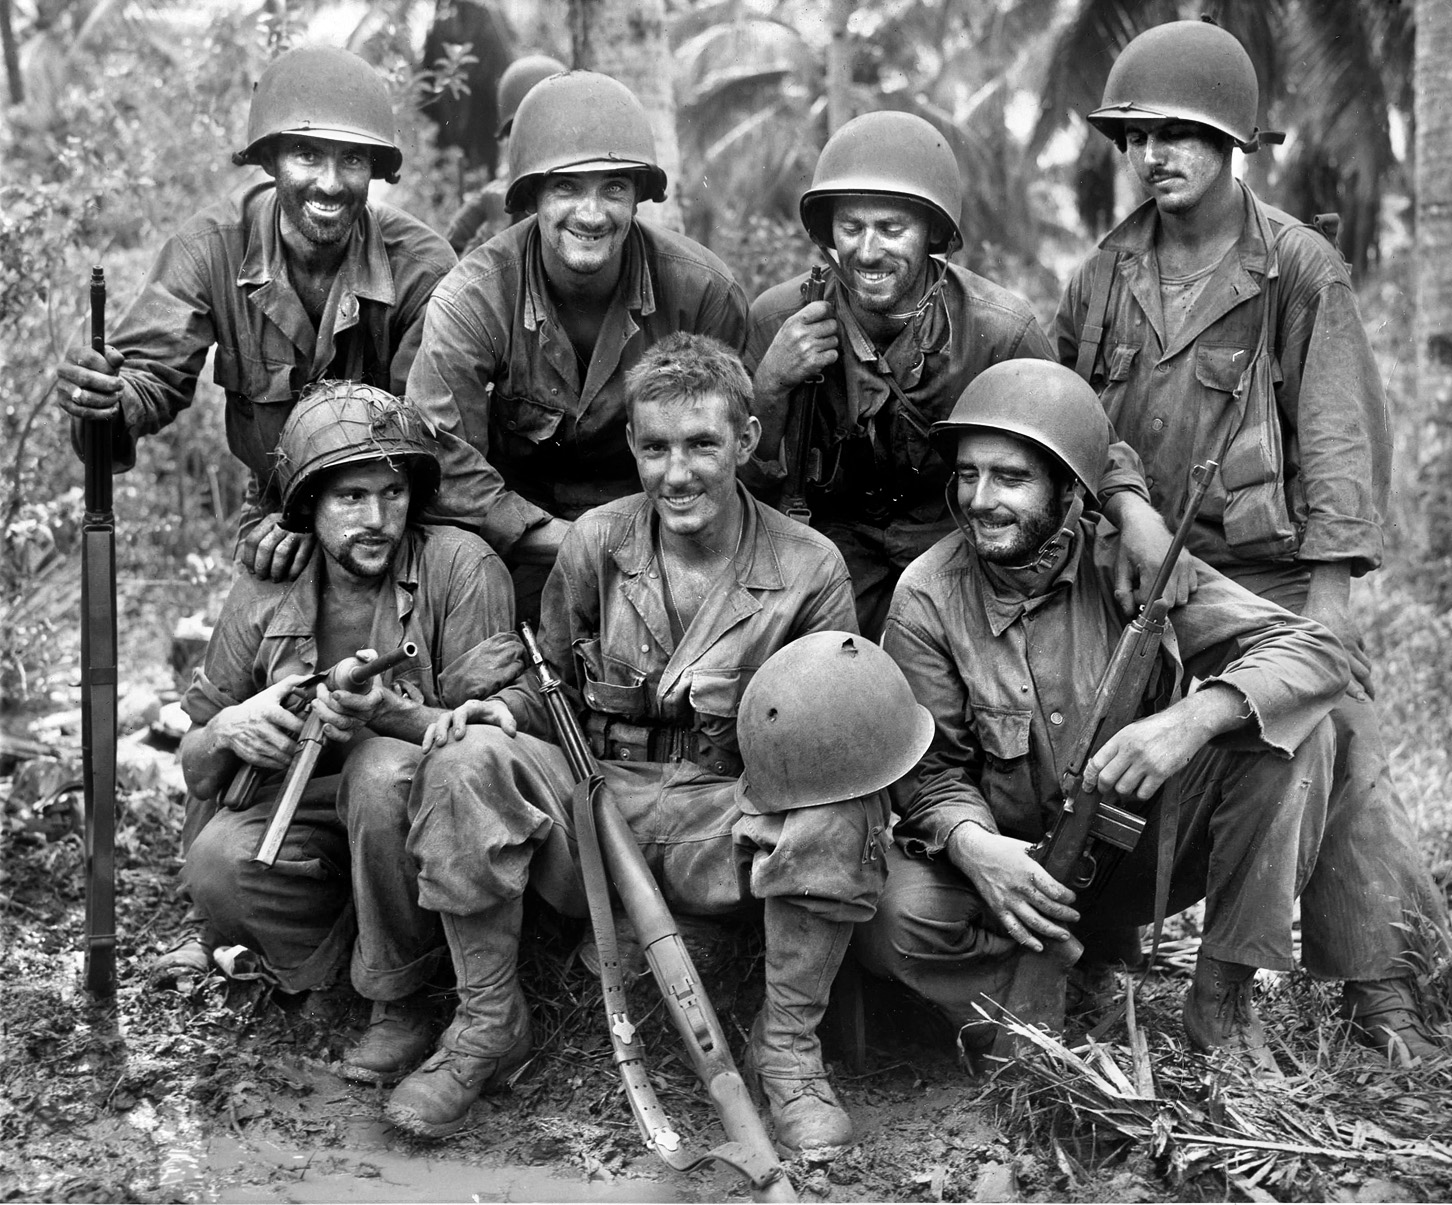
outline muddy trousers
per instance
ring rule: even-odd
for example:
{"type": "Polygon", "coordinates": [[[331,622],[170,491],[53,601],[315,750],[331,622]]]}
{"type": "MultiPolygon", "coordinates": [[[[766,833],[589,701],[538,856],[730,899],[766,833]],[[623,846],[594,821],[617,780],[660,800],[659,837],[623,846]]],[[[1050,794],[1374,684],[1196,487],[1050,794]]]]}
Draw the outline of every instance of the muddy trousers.
{"type": "MultiPolygon", "coordinates": [[[[1151,923],[1154,915],[1156,862],[1163,818],[1178,807],[1167,914],[1172,915],[1203,898],[1206,902],[1203,947],[1207,955],[1223,961],[1284,971],[1292,968],[1293,905],[1314,871],[1324,828],[1335,743],[1330,722],[1323,720],[1289,759],[1206,748],[1179,774],[1168,780],[1153,804],[1140,842],[1084,904],[1079,928],[1090,940],[1096,929],[1151,923]]],[[[942,856],[914,857],[895,847],[889,856],[889,878],[874,920],[857,928],[853,947],[859,961],[870,973],[900,981],[960,1026],[981,1020],[973,1006],[985,997],[1001,1001],[1014,972],[1017,948],[990,916],[973,884],[942,856]]]]}
{"type": "Polygon", "coordinates": [[[330,983],[351,955],[352,986],[368,999],[399,999],[426,983],[447,953],[437,916],[419,907],[416,868],[405,846],[409,826],[408,803],[421,747],[383,736],[357,741],[346,757],[333,800],[327,799],[326,782],[316,782],[295,818],[276,863],[270,869],[251,860],[267,826],[270,802],[260,802],[244,812],[218,811],[190,844],[183,870],[183,882],[192,900],[224,943],[243,945],[256,952],[286,992],[300,992],[330,983]]]}
{"type": "MultiPolygon", "coordinates": [[[[1331,714],[1336,736],[1336,755],[1325,829],[1317,865],[1301,899],[1303,961],[1307,971],[1327,979],[1371,980],[1410,975],[1420,969],[1427,942],[1447,947],[1448,919],[1445,903],[1430,875],[1408,811],[1394,788],[1377,706],[1354,681],[1331,714]]],[[[1299,614],[1304,608],[1307,572],[1303,566],[1231,566],[1221,570],[1248,590],[1299,614]]]]}

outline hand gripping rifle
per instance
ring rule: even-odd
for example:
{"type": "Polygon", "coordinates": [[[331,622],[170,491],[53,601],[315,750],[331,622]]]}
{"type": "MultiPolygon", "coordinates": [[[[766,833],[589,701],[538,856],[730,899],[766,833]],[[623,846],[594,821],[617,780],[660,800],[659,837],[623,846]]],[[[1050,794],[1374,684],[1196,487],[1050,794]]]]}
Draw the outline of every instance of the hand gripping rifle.
{"type": "MultiPolygon", "coordinates": [[[[84,420],[82,427],[85,508],[82,532],[82,744],[85,814],[85,843],[87,874],[86,915],[86,985],[96,996],[111,997],[116,991],[115,875],[114,862],[116,802],[117,720],[117,631],[115,525],[112,500],[113,446],[112,416],[84,420]]],[[[93,267],[90,290],[91,342],[94,350],[104,355],[106,286],[102,267],[93,267]]]]}
{"type": "MultiPolygon", "coordinates": [[[[1107,875],[1124,855],[1135,847],[1147,823],[1144,817],[1104,801],[1099,791],[1083,787],[1083,775],[1090,758],[1122,729],[1135,721],[1159,657],[1170,607],[1163,594],[1219,465],[1215,460],[1194,466],[1187,506],[1139,615],[1124,629],[1098,687],[1091,713],[1079,732],[1060,782],[1064,802],[1051,832],[1028,852],[1058,881],[1081,893],[1107,875]]],[[[1064,1026],[1066,974],[1083,950],[1076,938],[1058,942],[1045,937],[1043,952],[1022,951],[1002,1009],[1020,1022],[1059,1032],[1064,1026]]],[[[999,1027],[992,1053],[1001,1058],[1011,1057],[1020,1046],[1009,1030],[999,1027]]]]}
{"type": "MultiPolygon", "coordinates": [[[[811,444],[817,400],[817,389],[823,378],[817,374],[792,390],[789,400],[786,451],[788,459],[788,473],[784,486],[781,509],[787,516],[809,525],[812,517],[806,498],[807,485],[819,481],[821,474],[821,455],[811,444]]],[[[819,265],[812,268],[809,276],[801,285],[802,308],[824,298],[828,269],[819,265]]]]}
{"type": "MultiPolygon", "coordinates": [[[[291,764],[270,816],[268,826],[252,860],[270,868],[274,865],[324,746],[324,720],[311,710],[298,738],[299,749],[291,764]]],[[[360,664],[350,658],[321,673],[311,675],[293,687],[288,699],[303,707],[312,696],[312,688],[322,682],[330,690],[357,690],[373,678],[417,656],[417,646],[412,642],[406,642],[394,651],[360,664]]],[[[256,767],[246,764],[233,780],[233,784],[248,770],[256,771],[256,767]]],[[[233,794],[229,786],[228,798],[233,794]]]]}
{"type": "Polygon", "coordinates": [[[723,1030],[658,887],[623,816],[602,789],[601,771],[564,694],[561,681],[545,662],[527,622],[519,629],[550,715],[552,726],[576,782],[573,809],[580,858],[601,965],[601,980],[611,1042],[631,1108],[646,1143],[669,1167],[686,1172],[713,1158],[737,1171],[748,1180],[753,1200],[787,1202],[797,1200],[731,1056],[723,1030]],[[656,1096],[645,1069],[643,1048],[636,1028],[627,1014],[605,868],[644,947],[653,975],[692,1064],[715,1105],[728,1141],[701,1155],[684,1149],[656,1096]]]}

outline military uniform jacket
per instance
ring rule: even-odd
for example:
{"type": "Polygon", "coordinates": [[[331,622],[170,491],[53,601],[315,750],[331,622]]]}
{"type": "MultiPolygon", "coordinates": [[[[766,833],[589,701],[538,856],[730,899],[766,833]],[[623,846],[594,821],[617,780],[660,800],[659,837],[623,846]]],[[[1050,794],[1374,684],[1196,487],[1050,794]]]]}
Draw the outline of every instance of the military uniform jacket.
{"type": "MultiPolygon", "coordinates": [[[[962,534],[954,531],[907,568],[897,587],[881,643],[903,670],[917,698],[934,716],[936,735],[918,766],[890,789],[901,819],[895,833],[910,852],[939,853],[953,828],[966,821],[1025,840],[1038,840],[1060,805],[1060,778],[1125,623],[1114,600],[1112,543],[1099,544],[1092,523],[1081,519],[1069,553],[1042,596],[1025,597],[997,568],[982,561],[962,534]]],[[[1186,605],[1170,610],[1165,656],[1206,683],[1225,683],[1245,697],[1253,723],[1249,730],[1220,738],[1222,743],[1288,757],[1331,709],[1347,681],[1346,661],[1335,638],[1325,628],[1257,597],[1202,563],[1198,588],[1186,605]]],[[[1162,674],[1157,710],[1172,700],[1177,673],[1162,674]]]]}
{"type": "Polygon", "coordinates": [[[320,326],[315,330],[291,284],[279,229],[276,191],[269,180],[201,211],[165,242],[138,296],[108,340],[127,358],[122,370],[124,424],[115,424],[117,470],[135,464],[134,438],[162,429],[193,401],[197,380],[209,350],[215,344],[214,380],[225,391],[228,447],[252,472],[265,510],[281,509],[270,456],[301,389],[321,379],[356,380],[401,395],[419,343],[427,298],[456,260],[446,243],[416,218],[384,204],[369,203],[353,229],[320,326]]]}
{"type": "Polygon", "coordinates": [[[589,508],[640,489],[625,436],[624,376],[656,342],[677,330],[712,335],[736,349],[742,345],[746,313],[745,295],[720,259],[684,236],[636,220],[627,238],[621,278],[588,365],[582,368],[556,310],[545,276],[536,218],[512,226],[469,254],[439,286],[428,308],[421,349],[409,378],[408,395],[439,429],[464,441],[444,454],[440,508],[480,528],[491,545],[506,555],[523,533],[557,516],[572,519],[589,508]]]}
{"type": "MultiPolygon", "coordinates": [[[[1166,344],[1155,241],[1159,215],[1151,200],[1107,235],[1068,285],[1055,320],[1060,362],[1075,365],[1098,257],[1118,256],[1102,340],[1091,380],[1117,432],[1142,460],[1152,503],[1173,523],[1184,510],[1192,465],[1218,454],[1227,435],[1235,436],[1227,456],[1239,458],[1266,446],[1275,432],[1243,422],[1245,400],[1234,393],[1259,341],[1270,259],[1266,235],[1299,224],[1242,187],[1246,218],[1239,242],[1218,265],[1173,343],[1166,344]]],[[[1290,228],[1279,242],[1276,312],[1271,315],[1269,349],[1281,449],[1281,483],[1293,537],[1279,559],[1319,562],[1349,561],[1353,575],[1376,568],[1383,554],[1382,519],[1389,488],[1391,446],[1385,397],[1344,263],[1324,237],[1309,227],[1290,228]]],[[[1225,536],[1226,490],[1223,475],[1213,483],[1189,546],[1197,556],[1228,569],[1266,555],[1238,553],[1225,536]]],[[[1273,514],[1246,538],[1265,538],[1273,514]]]]}

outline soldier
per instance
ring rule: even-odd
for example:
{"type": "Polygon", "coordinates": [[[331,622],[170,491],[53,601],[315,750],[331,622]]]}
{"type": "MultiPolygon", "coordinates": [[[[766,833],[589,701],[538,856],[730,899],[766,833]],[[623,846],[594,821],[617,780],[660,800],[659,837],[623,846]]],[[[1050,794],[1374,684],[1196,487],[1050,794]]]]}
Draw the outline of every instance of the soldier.
{"type": "Polygon", "coordinates": [[[431,1015],[422,989],[445,951],[437,916],[419,908],[416,858],[406,847],[410,790],[428,725],[452,706],[509,682],[523,666],[522,651],[512,628],[512,588],[501,561],[479,538],[451,527],[423,527],[416,520],[439,482],[438,464],[412,408],[379,388],[326,382],[300,399],[279,437],[281,520],[285,530],[312,533],[315,549],[295,581],[281,584],[243,575],[234,584],[184,704],[194,724],[179,752],[188,787],[213,813],[189,816],[188,829],[201,828],[186,852],[182,881],[207,924],[204,948],[237,944],[253,950],[273,979],[291,993],[326,985],[350,957],[353,986],[374,1004],[370,1030],[341,1061],[345,1078],[392,1083],[423,1059],[432,1044],[431,1015]],[[253,861],[279,782],[295,754],[301,721],[280,705],[298,679],[366,650],[390,651],[410,640],[420,647],[416,661],[356,692],[318,689],[312,706],[327,722],[328,743],[274,868],[253,861]],[[244,762],[272,774],[247,810],[217,809],[215,802],[244,762]]]}
{"type": "Polygon", "coordinates": [[[1205,898],[1204,938],[1184,1008],[1185,1030],[1196,1049],[1227,1049],[1255,1068],[1275,1068],[1251,994],[1255,968],[1291,969],[1293,903],[1316,859],[1331,772],[1333,741],[1328,715],[1348,676],[1332,633],[1249,593],[1203,564],[1191,598],[1168,612],[1174,636],[1149,714],[1120,730],[1090,759],[1083,781],[1150,819],[1135,850],[1082,900],[1026,853],[1060,809],[1060,776],[1127,618],[1115,599],[1111,554],[1083,513],[1099,487],[1109,431],[1092,389],[1067,368],[1040,361],[1013,361],[987,369],[933,434],[956,471],[950,497],[958,528],[905,571],[896,591],[882,642],[936,722],[936,736],[920,764],[891,789],[898,820],[880,912],[854,946],[868,970],[900,979],[961,1025],[981,1024],[964,1038],[990,1037],[972,1004],[1003,999],[1020,946],[1040,951],[1044,940],[1152,920],[1162,836],[1173,852],[1168,900],[1170,914],[1205,898]],[[1176,698],[1181,671],[1200,680],[1194,692],[1176,698]]]}
{"type": "Polygon", "coordinates": [[[115,463],[120,470],[135,464],[135,438],[160,430],[191,404],[207,352],[215,344],[214,380],[225,392],[228,447],[252,471],[239,534],[238,558],[256,575],[280,581],[295,577],[311,556],[313,537],[281,526],[279,487],[270,458],[300,390],[324,378],[360,381],[401,394],[419,343],[426,299],[456,260],[444,241],[411,215],[367,199],[371,179],[397,180],[402,161],[388,91],[378,72],[350,51],[309,45],[288,51],[268,66],[255,87],[249,112],[247,147],[233,155],[233,163],[260,165],[270,178],[204,209],[168,239],[103,356],[86,345],[70,348],[58,371],[60,406],[76,420],[115,413],[115,463]]]}
{"type": "Polygon", "coordinates": [[[1385,398],[1344,261],[1322,234],[1261,201],[1232,171],[1232,149],[1253,152],[1266,137],[1255,128],[1259,88],[1250,59],[1234,36],[1210,23],[1182,20],[1137,36],[1116,60],[1091,122],[1123,151],[1150,198],[1104,238],[1067,287],[1056,322],[1059,357],[1092,383],[1116,429],[1142,458],[1153,504],[1172,522],[1183,512],[1191,464],[1213,456],[1223,467],[1189,542],[1191,552],[1249,590],[1332,629],[1349,655],[1354,679],[1333,715],[1337,736],[1336,782],[1317,870],[1301,901],[1306,966],[1319,976],[1344,980],[1342,1009],[1358,1039],[1390,1053],[1436,1054],[1420,1027],[1411,974],[1419,964],[1417,929],[1446,931],[1445,907],[1423,868],[1410,819],[1392,784],[1377,712],[1371,701],[1372,669],[1348,606],[1350,580],[1380,565],[1391,453],[1385,398]]]}
{"type": "Polygon", "coordinates": [[[635,492],[639,484],[625,436],[624,377],[650,347],[677,330],[706,333],[739,348],[745,331],[745,296],[721,260],[683,236],[636,219],[637,202],[663,199],[666,187],[646,113],[628,88],[604,75],[574,71],[542,81],[520,103],[511,134],[511,172],[506,201],[509,212],[532,215],[468,255],[439,287],[428,308],[421,350],[409,378],[408,394],[442,430],[467,440],[471,448],[444,460],[445,488],[472,474],[468,491],[483,514],[483,535],[513,564],[521,617],[537,612],[539,591],[572,520],[591,507],[635,492]]]}
{"type": "MultiPolygon", "coordinates": [[[[942,499],[950,468],[936,456],[927,437],[930,424],[945,417],[968,382],[991,364],[1013,357],[1054,358],[1026,302],[946,259],[961,243],[962,175],[944,136],[920,116],[878,111],[845,124],[824,147],[800,209],[804,227],[830,261],[829,279],[823,299],[803,305],[803,275],[769,289],[752,304],[745,359],[754,376],[756,412],[763,427],[759,469],[780,484],[810,460],[813,479],[806,494],[813,524],[836,543],[851,571],[862,631],[880,633],[895,582],[903,567],[953,528],[942,499]],[[818,377],[807,449],[782,436],[795,417],[794,390],[818,377]]],[[[1103,497],[1108,517],[1124,528],[1137,565],[1155,563],[1169,541],[1162,522],[1149,506],[1143,484],[1128,458],[1107,477],[1103,497]]]]}
{"type": "MultiPolygon", "coordinates": [[[[760,1076],[782,1150],[830,1151],[852,1141],[852,1125],[826,1078],[816,1031],[854,923],[870,917],[883,881],[882,835],[889,818],[881,788],[914,763],[930,736],[930,722],[889,660],[855,632],[850,582],[840,556],[827,539],[752,499],[736,481],[759,436],[748,377],[735,354],[710,337],[676,334],[648,351],[627,378],[628,436],[644,491],[589,511],[570,528],[544,592],[540,646],[578,700],[610,795],[636,834],[669,905],[694,916],[731,914],[761,901],[765,922],[766,995],[749,1042],[748,1063],[760,1076]],[[744,765],[747,717],[737,713],[754,674],[785,645],[770,674],[762,669],[755,729],[759,763],[744,765]],[[825,729],[813,712],[824,705],[838,709],[825,729]],[[778,719],[768,734],[762,708],[778,719]]],[[[551,905],[572,916],[587,915],[583,884],[572,852],[571,775],[531,679],[459,709],[420,770],[421,810],[409,846],[440,851],[421,865],[424,903],[445,913],[446,932],[471,986],[438,1056],[396,1090],[385,1115],[409,1132],[432,1136],[456,1130],[484,1084],[500,1077],[525,1007],[514,980],[515,937],[526,879],[551,905]]]]}
{"type": "Polygon", "coordinates": [[[485,186],[468,196],[450,223],[446,237],[457,254],[462,255],[522,218],[523,214],[509,215],[504,204],[509,178],[508,142],[515,114],[522,99],[534,85],[552,75],[566,72],[568,68],[560,61],[548,55],[537,54],[525,56],[512,62],[499,79],[497,87],[497,104],[500,120],[496,136],[500,144],[500,172],[485,186]]]}

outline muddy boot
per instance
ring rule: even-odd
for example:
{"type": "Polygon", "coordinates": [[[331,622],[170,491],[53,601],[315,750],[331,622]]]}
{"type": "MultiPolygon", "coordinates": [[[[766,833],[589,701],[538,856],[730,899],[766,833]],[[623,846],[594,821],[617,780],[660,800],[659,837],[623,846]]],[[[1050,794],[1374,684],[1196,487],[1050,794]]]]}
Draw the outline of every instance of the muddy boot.
{"type": "Polygon", "coordinates": [[[1345,981],[1339,1015],[1350,1022],[1351,1034],[1358,1042],[1380,1052],[1396,1065],[1407,1066],[1415,1059],[1429,1061],[1439,1058],[1447,1053],[1435,1040],[1427,1028],[1416,994],[1415,984],[1406,977],[1369,981],[1345,981]]]}
{"type": "Polygon", "coordinates": [[[1236,1055],[1254,1074],[1279,1078],[1280,1072],[1267,1043],[1265,1030],[1253,1004],[1254,967],[1222,961],[1209,957],[1202,950],[1198,956],[1193,982],[1186,995],[1183,1011],[1183,1023],[1192,1046],[1203,1052],[1223,1050],[1236,1055]]]}
{"type": "Polygon", "coordinates": [[[384,1112],[385,1120],[417,1137],[438,1138],[462,1129],[472,1105],[486,1089],[498,1085],[530,1056],[532,1037],[528,1007],[517,980],[516,965],[523,901],[517,899],[480,913],[467,916],[440,914],[455,969],[458,1001],[453,1020],[442,1036],[437,1052],[395,1089],[384,1112]]]}
{"type": "Polygon", "coordinates": [[[433,1011],[427,992],[420,991],[399,1001],[374,1001],[368,1029],[361,1038],[346,1050],[338,1066],[339,1077],[352,1082],[391,1085],[399,1081],[428,1055],[432,1047],[434,1034],[433,1011]]]}
{"type": "Polygon", "coordinates": [[[853,1142],[852,1122],[827,1081],[817,1029],[826,1008],[831,986],[850,940],[853,924],[825,920],[792,902],[773,897],[765,903],[766,963],[766,997],[753,1025],[747,1052],[747,1070],[755,1075],[768,1104],[775,1131],[775,1145],[782,1156],[829,1155],[853,1142]]]}

